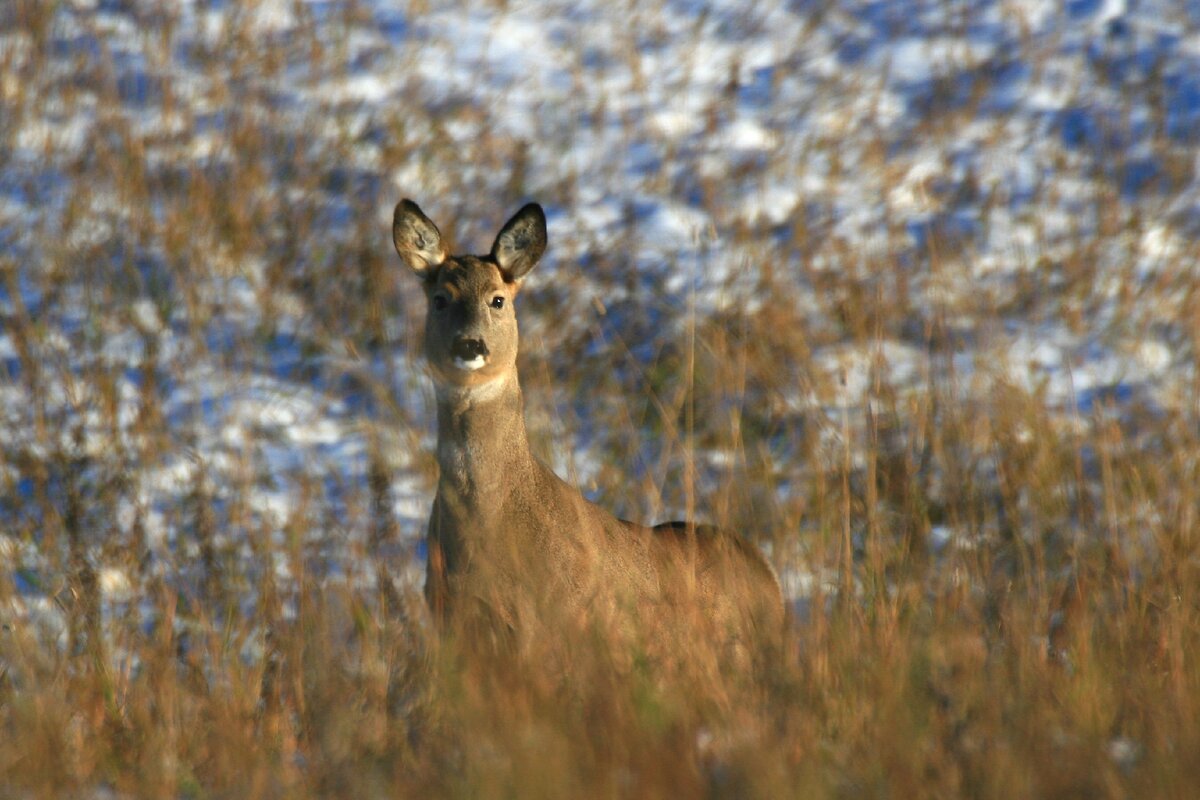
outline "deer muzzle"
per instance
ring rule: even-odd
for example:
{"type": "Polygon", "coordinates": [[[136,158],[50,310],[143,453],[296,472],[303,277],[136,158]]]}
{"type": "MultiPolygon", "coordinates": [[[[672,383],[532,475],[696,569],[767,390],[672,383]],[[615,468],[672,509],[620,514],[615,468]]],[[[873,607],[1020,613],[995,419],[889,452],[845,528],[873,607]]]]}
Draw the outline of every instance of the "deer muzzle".
{"type": "Polygon", "coordinates": [[[458,368],[466,370],[475,370],[484,366],[489,354],[488,348],[482,339],[475,338],[459,337],[454,342],[451,348],[451,353],[458,368]]]}

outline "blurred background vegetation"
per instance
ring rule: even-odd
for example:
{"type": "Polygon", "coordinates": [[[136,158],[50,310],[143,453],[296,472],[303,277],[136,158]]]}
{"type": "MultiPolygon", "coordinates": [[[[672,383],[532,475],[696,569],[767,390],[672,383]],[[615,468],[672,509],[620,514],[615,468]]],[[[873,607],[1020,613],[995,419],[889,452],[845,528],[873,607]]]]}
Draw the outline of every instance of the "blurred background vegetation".
{"type": "Polygon", "coordinates": [[[0,18],[0,794],[17,797],[590,796],[1188,796],[1200,777],[1198,477],[1200,6],[1168,2],[814,2],[478,3],[270,0],[5,0],[0,18]],[[666,682],[647,665],[627,672],[599,641],[582,644],[568,676],[531,675],[519,662],[482,665],[429,633],[420,604],[424,523],[435,480],[430,386],[417,359],[424,301],[388,241],[391,207],[402,196],[415,198],[463,253],[485,251],[502,222],[529,198],[547,207],[551,248],[519,300],[527,413],[538,453],[599,503],[647,523],[686,514],[739,529],[768,552],[796,614],[791,655],[754,686],[702,672],[666,682]]]}

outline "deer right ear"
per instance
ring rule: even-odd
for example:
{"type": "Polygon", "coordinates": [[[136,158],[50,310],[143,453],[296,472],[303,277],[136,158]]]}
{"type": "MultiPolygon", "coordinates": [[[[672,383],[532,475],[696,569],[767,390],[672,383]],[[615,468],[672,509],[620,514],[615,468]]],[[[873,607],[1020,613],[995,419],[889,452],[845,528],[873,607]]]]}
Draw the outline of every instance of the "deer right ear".
{"type": "Polygon", "coordinates": [[[397,252],[403,261],[422,277],[426,277],[446,260],[447,254],[440,232],[413,201],[404,198],[395,206],[393,221],[393,241],[397,252]]]}

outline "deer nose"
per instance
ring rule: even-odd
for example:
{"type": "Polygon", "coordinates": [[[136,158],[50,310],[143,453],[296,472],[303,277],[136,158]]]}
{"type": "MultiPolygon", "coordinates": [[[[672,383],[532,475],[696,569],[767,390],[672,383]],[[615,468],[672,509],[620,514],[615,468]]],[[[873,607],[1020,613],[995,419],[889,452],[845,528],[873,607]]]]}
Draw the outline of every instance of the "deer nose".
{"type": "Polygon", "coordinates": [[[452,346],[452,355],[465,361],[470,361],[478,357],[486,358],[489,353],[487,346],[482,339],[475,338],[459,337],[454,342],[452,346]]]}

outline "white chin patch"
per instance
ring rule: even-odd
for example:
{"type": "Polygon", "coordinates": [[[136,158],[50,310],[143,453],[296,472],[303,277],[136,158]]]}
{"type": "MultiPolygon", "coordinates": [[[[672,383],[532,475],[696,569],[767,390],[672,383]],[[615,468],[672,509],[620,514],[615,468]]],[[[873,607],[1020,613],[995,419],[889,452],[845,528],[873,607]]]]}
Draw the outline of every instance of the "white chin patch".
{"type": "Polygon", "coordinates": [[[484,366],[486,362],[483,356],[476,355],[470,359],[464,359],[458,356],[454,360],[455,366],[460,369],[466,371],[472,371],[477,370],[484,366]]]}

